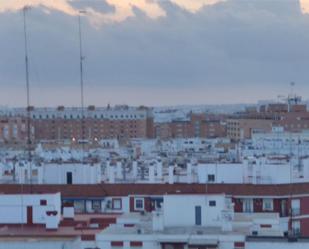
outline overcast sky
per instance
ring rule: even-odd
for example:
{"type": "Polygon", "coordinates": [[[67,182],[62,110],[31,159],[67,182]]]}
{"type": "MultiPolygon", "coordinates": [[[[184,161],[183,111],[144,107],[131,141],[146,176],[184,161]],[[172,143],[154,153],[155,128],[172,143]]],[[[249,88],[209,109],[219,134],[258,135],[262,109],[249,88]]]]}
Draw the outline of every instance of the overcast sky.
{"type": "Polygon", "coordinates": [[[25,3],[33,7],[27,14],[29,41],[31,101],[35,106],[79,105],[79,58],[77,13],[79,9],[86,9],[87,13],[82,19],[82,24],[85,65],[86,104],[92,104],[104,106],[108,103],[114,104],[149,105],[242,103],[255,102],[259,99],[275,99],[279,95],[287,95],[290,90],[289,82],[296,82],[295,91],[302,95],[305,99],[309,98],[309,0],[132,0],[31,0],[27,1],[15,0],[0,0],[0,105],[21,106],[25,105],[25,82],[23,32],[23,22],[21,9],[25,3]]]}

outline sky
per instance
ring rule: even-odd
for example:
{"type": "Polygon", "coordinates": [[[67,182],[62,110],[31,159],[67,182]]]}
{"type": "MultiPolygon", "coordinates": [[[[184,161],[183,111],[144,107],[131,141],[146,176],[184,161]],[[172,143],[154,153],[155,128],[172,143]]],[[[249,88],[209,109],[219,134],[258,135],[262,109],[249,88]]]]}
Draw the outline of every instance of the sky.
{"type": "Polygon", "coordinates": [[[290,91],[290,82],[296,82],[294,91],[309,99],[309,0],[52,0],[0,0],[0,106],[24,106],[26,102],[23,24],[22,8],[26,5],[31,7],[27,14],[27,26],[29,46],[29,65],[31,93],[31,104],[36,106],[79,105],[79,61],[78,14],[81,9],[87,12],[81,16],[84,61],[85,103],[100,106],[120,104],[157,106],[168,105],[178,105],[244,103],[252,103],[262,99],[276,99],[278,95],[287,95],[290,91]]]}

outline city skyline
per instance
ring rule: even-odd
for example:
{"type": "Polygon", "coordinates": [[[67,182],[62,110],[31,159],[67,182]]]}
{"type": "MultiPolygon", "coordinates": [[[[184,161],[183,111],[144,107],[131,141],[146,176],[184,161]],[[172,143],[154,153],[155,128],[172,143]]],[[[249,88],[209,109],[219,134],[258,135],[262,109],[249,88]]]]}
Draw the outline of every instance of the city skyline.
{"type": "Polygon", "coordinates": [[[249,3],[233,0],[205,0],[195,1],[177,0],[155,1],[116,1],[112,0],[92,1],[52,1],[34,0],[32,1],[0,1],[0,35],[5,38],[0,41],[3,51],[0,63],[1,82],[0,105],[25,106],[24,59],[22,32],[22,16],[19,10],[25,2],[33,7],[28,15],[28,24],[30,55],[31,103],[36,106],[79,106],[79,91],[77,13],[78,9],[86,9],[87,13],[82,19],[83,36],[85,60],[85,105],[94,104],[100,106],[120,104],[157,106],[211,104],[254,103],[261,99],[276,99],[276,95],[286,95],[290,92],[289,82],[296,81],[295,92],[302,93],[305,100],[309,97],[303,94],[308,90],[307,66],[309,63],[308,0],[270,1],[253,1],[249,3]]]}

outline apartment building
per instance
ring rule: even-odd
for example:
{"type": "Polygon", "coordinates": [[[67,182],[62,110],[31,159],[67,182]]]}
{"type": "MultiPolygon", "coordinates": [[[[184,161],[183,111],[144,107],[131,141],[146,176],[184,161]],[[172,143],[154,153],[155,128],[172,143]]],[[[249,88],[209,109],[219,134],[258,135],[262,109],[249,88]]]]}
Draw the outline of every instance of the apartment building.
{"type": "MultiPolygon", "coordinates": [[[[192,210],[191,206],[197,206],[207,204],[211,207],[215,205],[213,211],[203,211],[201,215],[205,215],[205,220],[199,216],[203,225],[203,221],[213,227],[217,226],[221,226],[225,224],[218,213],[225,209],[225,205],[230,208],[228,211],[236,216],[247,217],[243,222],[248,222],[248,218],[256,216],[262,220],[262,224],[272,223],[272,218],[276,217],[277,226],[280,230],[282,236],[292,235],[299,239],[309,237],[308,203],[309,199],[308,190],[308,183],[295,184],[263,185],[241,184],[210,184],[206,186],[205,184],[131,184],[107,184],[85,185],[35,185],[31,186],[25,185],[23,190],[25,194],[30,193],[51,193],[60,192],[62,205],[65,206],[70,205],[75,207],[75,213],[81,213],[98,214],[102,213],[125,214],[140,213],[147,214],[160,211],[167,206],[171,206],[171,214],[167,219],[174,227],[182,226],[184,222],[189,222],[192,228],[195,224],[194,214],[186,215],[185,219],[179,219],[179,214],[172,211],[176,209],[181,210],[187,214],[192,210]],[[168,196],[175,196],[173,201],[165,197],[168,196]],[[189,199],[193,196],[201,196],[196,199],[189,199]],[[180,203],[186,200],[184,204],[180,203]],[[217,208],[221,208],[219,212],[217,208]],[[261,218],[264,214],[265,218],[261,218]]],[[[20,193],[20,185],[8,184],[10,185],[2,185],[3,192],[7,195],[20,193]]],[[[250,229],[246,235],[255,235],[255,229],[250,229]]],[[[260,228],[273,228],[270,225],[260,228]]]]}
{"type": "MultiPolygon", "coordinates": [[[[24,117],[0,117],[0,141],[3,143],[14,144],[26,142],[27,138],[28,138],[27,125],[27,119],[24,117]]],[[[34,127],[32,123],[30,126],[30,131],[31,139],[35,138],[34,137],[34,127]]]]}
{"type": "Polygon", "coordinates": [[[272,120],[264,119],[228,119],[227,122],[227,135],[230,139],[238,141],[242,139],[250,139],[254,133],[270,133],[272,130],[272,120]]]}
{"type": "MultiPolygon", "coordinates": [[[[126,106],[121,106],[102,108],[97,108],[94,106],[90,106],[83,111],[79,108],[67,108],[63,106],[55,108],[30,108],[31,124],[33,127],[34,138],[36,142],[49,140],[58,141],[68,140],[77,142],[83,139],[90,141],[98,141],[102,139],[114,139],[112,138],[127,140],[133,138],[149,138],[153,137],[153,118],[151,112],[148,108],[144,107],[135,108],[126,106]]],[[[7,136],[19,135],[25,133],[25,127],[19,123],[23,124],[23,121],[27,114],[25,109],[13,109],[4,114],[5,119],[10,124],[9,128],[3,128],[4,137],[7,136]],[[13,126],[14,120],[21,120],[17,125],[13,126]]]]}
{"type": "Polygon", "coordinates": [[[224,116],[202,113],[190,113],[185,117],[175,118],[168,122],[159,122],[155,123],[155,127],[156,137],[161,139],[180,138],[191,138],[198,137],[203,138],[207,138],[226,137],[226,126],[224,120],[224,116]]]}

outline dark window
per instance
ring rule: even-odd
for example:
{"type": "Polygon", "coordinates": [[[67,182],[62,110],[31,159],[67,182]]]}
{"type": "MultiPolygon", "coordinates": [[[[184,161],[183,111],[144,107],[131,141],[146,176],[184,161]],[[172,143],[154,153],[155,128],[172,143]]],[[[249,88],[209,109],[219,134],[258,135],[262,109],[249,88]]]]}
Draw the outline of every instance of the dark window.
{"type": "Polygon", "coordinates": [[[208,177],[208,182],[215,182],[215,175],[211,174],[209,174],[208,177]]]}
{"type": "Polygon", "coordinates": [[[40,200],[40,205],[42,206],[46,206],[47,204],[47,200],[40,200]]]}
{"type": "Polygon", "coordinates": [[[201,206],[195,206],[195,225],[200,225],[203,223],[201,222],[202,220],[201,206]]]}
{"type": "Polygon", "coordinates": [[[216,206],[216,201],[212,200],[210,201],[209,202],[209,206],[214,207],[216,206]]]}
{"type": "Polygon", "coordinates": [[[101,200],[92,200],[92,210],[96,212],[100,212],[101,210],[101,200]]]}
{"type": "Polygon", "coordinates": [[[67,180],[67,184],[72,184],[73,183],[73,179],[72,172],[67,172],[66,176],[67,180]]]}

